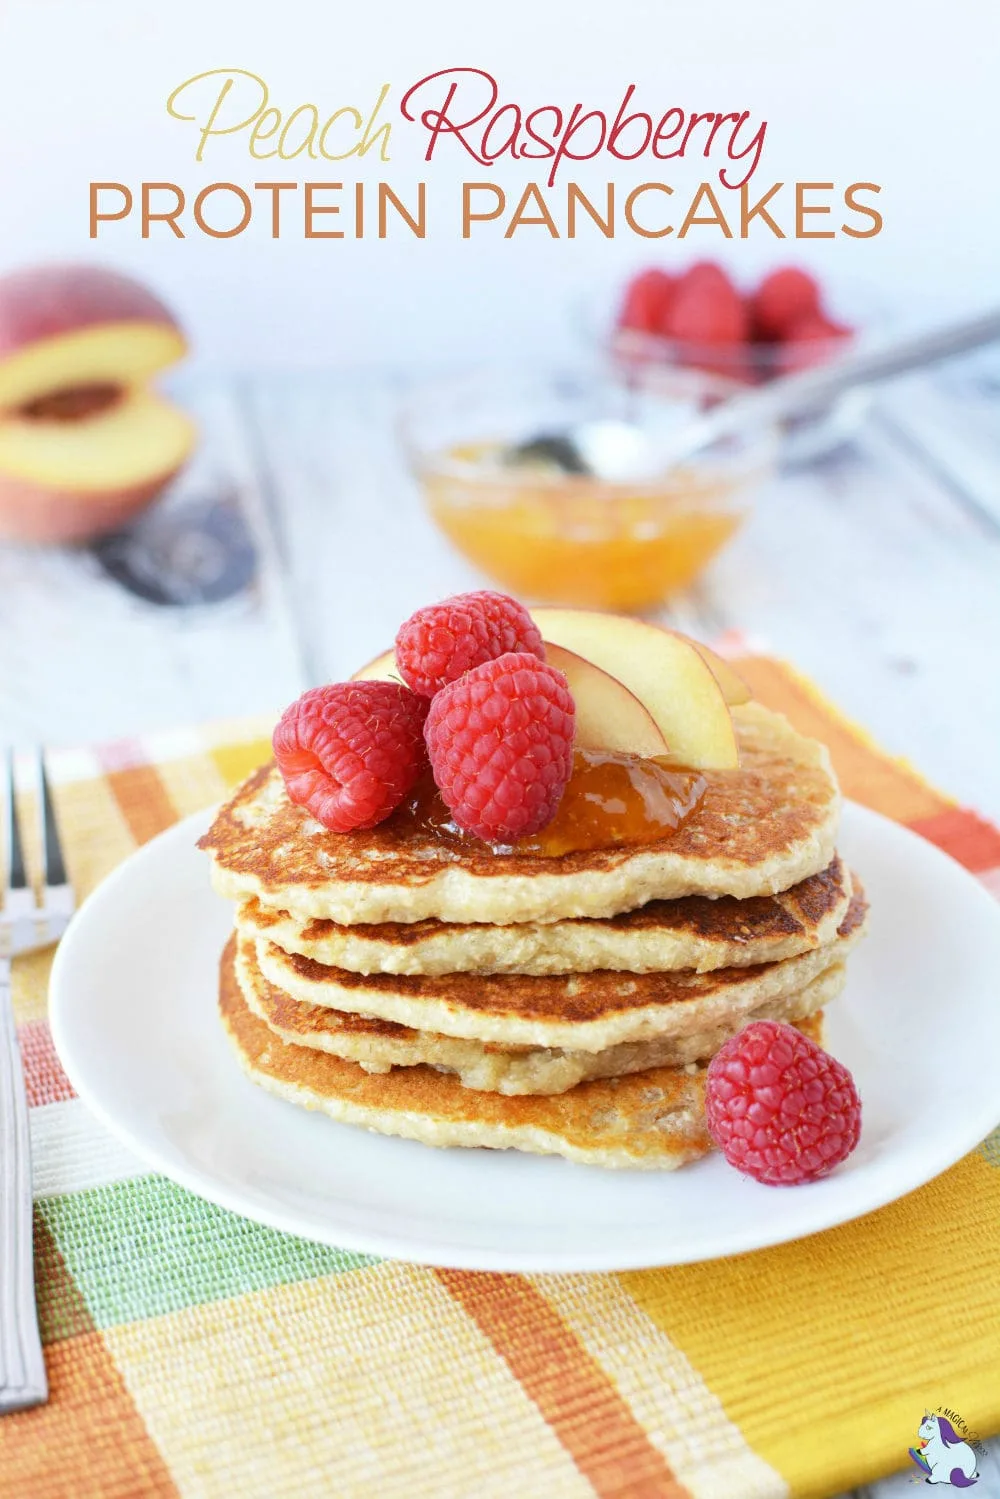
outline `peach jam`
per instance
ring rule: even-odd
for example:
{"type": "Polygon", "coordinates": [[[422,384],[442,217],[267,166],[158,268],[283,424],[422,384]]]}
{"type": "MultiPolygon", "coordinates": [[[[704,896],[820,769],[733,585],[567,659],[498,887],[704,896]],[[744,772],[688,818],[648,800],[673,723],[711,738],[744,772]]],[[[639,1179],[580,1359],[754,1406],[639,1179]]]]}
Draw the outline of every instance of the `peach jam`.
{"type": "MultiPolygon", "coordinates": [[[[553,858],[574,852],[650,843],[670,836],[697,807],[707,786],[701,773],[674,766],[662,759],[648,759],[626,753],[591,749],[574,750],[574,768],[554,820],[538,833],[508,845],[475,843],[498,854],[513,853],[553,858]]],[[[416,827],[449,841],[468,842],[472,836],[458,829],[429,775],[420,782],[395,815],[396,824],[416,827]]]]}

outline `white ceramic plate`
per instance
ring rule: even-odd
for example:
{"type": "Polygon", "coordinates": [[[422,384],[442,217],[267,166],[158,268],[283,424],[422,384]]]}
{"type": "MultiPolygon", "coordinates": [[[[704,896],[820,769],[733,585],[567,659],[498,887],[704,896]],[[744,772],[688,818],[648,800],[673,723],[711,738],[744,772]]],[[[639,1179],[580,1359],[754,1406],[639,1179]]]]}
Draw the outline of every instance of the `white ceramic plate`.
{"type": "Polygon", "coordinates": [[[714,1156],[675,1173],[611,1172],[511,1151],[439,1150],[333,1123],[269,1096],[245,1079],[216,1019],[216,964],[232,920],[228,906],[210,892],[206,857],[193,847],[210,814],[188,819],[139,850],[84,903],[60,946],[52,977],[52,1027],[58,1053],[77,1091],[98,1117],[152,1167],[207,1199],[279,1229],[345,1248],[433,1264],[495,1270],[605,1270],[687,1262],[742,1252],[816,1232],[873,1210],[928,1181],[977,1144],[1000,1119],[1000,1089],[991,1059],[1000,1054],[1000,909],[971,876],[926,842],[869,810],[846,807],[840,850],[863,877],[872,904],[871,933],[851,957],[848,987],[828,1015],[827,1045],[852,1069],[864,1103],[863,1134],[856,1153],[829,1178],[808,1186],[775,1190],[751,1183],[714,1156]]]}

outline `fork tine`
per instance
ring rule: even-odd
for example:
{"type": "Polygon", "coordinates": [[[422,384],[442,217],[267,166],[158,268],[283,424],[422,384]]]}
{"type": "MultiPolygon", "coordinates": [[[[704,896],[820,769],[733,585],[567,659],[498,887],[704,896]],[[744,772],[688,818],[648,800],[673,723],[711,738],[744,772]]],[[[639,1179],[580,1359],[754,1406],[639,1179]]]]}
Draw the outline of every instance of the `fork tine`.
{"type": "Polygon", "coordinates": [[[38,755],[39,814],[41,823],[43,858],[43,878],[45,885],[50,887],[68,884],[68,877],[52,801],[50,786],[45,766],[44,752],[39,748],[38,755]]]}
{"type": "Polygon", "coordinates": [[[23,890],[29,887],[16,806],[13,750],[8,750],[4,758],[4,783],[3,790],[4,804],[7,879],[10,891],[23,890]]]}

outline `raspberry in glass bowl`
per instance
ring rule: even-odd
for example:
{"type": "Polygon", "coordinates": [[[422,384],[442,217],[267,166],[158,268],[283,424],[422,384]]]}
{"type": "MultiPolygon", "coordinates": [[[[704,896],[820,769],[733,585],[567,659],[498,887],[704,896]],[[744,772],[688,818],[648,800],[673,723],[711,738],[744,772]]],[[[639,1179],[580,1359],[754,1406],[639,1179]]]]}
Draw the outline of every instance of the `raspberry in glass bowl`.
{"type": "MultiPolygon", "coordinates": [[[[635,274],[616,294],[609,327],[606,321],[598,338],[613,360],[628,368],[652,366],[703,370],[740,385],[758,385],[837,358],[847,351],[860,330],[832,309],[830,294],[811,273],[795,265],[783,265],[769,272],[750,287],[740,288],[721,265],[704,259],[677,271],[655,266],[635,274]]],[[[849,438],[867,411],[871,396],[864,388],[846,392],[824,410],[795,421],[785,429],[784,458],[794,462],[807,462],[849,438]]]]}
{"type": "Polygon", "coordinates": [[[856,330],[832,315],[816,277],[796,266],[784,266],[769,273],[750,291],[741,291],[720,264],[700,260],[677,275],[658,267],[637,274],[626,285],[617,310],[613,344],[620,354],[679,366],[706,369],[744,383],[757,383],[815,365],[843,352],[856,330]]]}

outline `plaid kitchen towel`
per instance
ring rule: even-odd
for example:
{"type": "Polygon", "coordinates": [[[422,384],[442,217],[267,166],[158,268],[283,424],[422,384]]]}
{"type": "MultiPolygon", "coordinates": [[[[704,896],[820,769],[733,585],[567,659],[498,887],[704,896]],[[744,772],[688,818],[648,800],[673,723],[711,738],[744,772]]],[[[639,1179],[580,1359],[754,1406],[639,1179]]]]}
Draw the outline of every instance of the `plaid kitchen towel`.
{"type": "MultiPolygon", "coordinates": [[[[440,1271],[366,1257],[286,1237],[207,1204],[145,1168],[89,1117],[54,1057],[46,1020],[47,953],[18,962],[15,997],[32,1107],[38,1287],[51,1390],[48,1406],[0,1419],[1,1499],[138,1499],[179,1494],[207,1499],[510,1499],[520,1495],[552,1499],[770,1499],[786,1494],[823,1496],[902,1467],[924,1408],[946,1405],[983,1436],[1000,1429],[1000,1133],[926,1187],[865,1218],[800,1242],[712,1263],[616,1275],[521,1276],[440,1271]]],[[[73,880],[81,896],[140,844],[185,814],[217,799],[268,754],[266,723],[169,734],[52,757],[55,792],[73,880]]],[[[1000,833],[928,786],[908,765],[888,758],[785,666],[763,656],[740,662],[757,696],[830,745],[846,794],[918,830],[1000,893],[1000,833]]]]}

